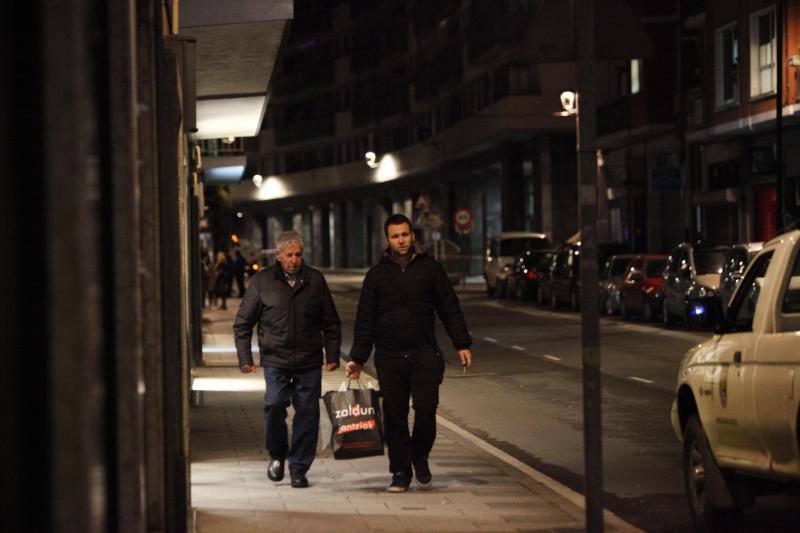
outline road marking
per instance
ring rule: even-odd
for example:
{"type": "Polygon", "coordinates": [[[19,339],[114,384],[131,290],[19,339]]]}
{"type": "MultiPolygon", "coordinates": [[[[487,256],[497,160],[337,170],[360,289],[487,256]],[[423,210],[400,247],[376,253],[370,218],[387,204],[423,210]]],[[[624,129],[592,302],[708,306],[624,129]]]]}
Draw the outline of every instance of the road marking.
{"type": "MultiPolygon", "coordinates": [[[[440,415],[436,415],[437,423],[445,427],[476,446],[543,485],[581,509],[585,509],[585,497],[546,475],[538,471],[512,456],[450,421],[440,415]]],[[[619,531],[633,533],[642,531],[609,511],[604,509],[603,513],[606,525],[611,526],[619,531]]]]}
{"type": "Polygon", "coordinates": [[[515,350],[522,351],[526,351],[526,348],[518,345],[512,345],[511,348],[515,350]]]}
{"type": "MultiPolygon", "coordinates": [[[[649,334],[654,334],[687,340],[693,342],[698,343],[710,338],[711,334],[695,333],[667,329],[654,325],[636,324],[621,322],[617,319],[604,317],[601,320],[601,335],[603,330],[607,331],[615,327],[626,330],[649,334]]],[[[538,309],[529,309],[512,306],[503,306],[496,302],[485,302],[477,301],[477,305],[515,312],[535,317],[546,318],[557,318],[570,320],[581,321],[581,313],[559,312],[549,311],[538,309]]]]}
{"type": "Polygon", "coordinates": [[[638,377],[634,376],[629,376],[629,379],[639,382],[647,384],[654,384],[655,382],[653,381],[638,377]]]}
{"type": "Polygon", "coordinates": [[[484,341],[485,340],[492,343],[496,343],[499,342],[495,339],[490,337],[484,337],[484,341]]]}
{"type": "Polygon", "coordinates": [[[544,354],[543,357],[550,360],[555,361],[561,361],[562,359],[558,357],[548,354],[544,354]]]}

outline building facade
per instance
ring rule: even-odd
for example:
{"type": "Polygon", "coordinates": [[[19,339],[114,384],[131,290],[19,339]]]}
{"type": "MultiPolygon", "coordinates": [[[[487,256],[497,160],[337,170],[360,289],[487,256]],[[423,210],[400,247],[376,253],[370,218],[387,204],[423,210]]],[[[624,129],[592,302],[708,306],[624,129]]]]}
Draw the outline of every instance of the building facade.
{"type": "Polygon", "coordinates": [[[257,148],[249,154],[251,172],[260,174],[260,188],[248,176],[231,192],[238,209],[244,212],[240,231],[270,248],[278,231],[294,227],[305,236],[312,263],[336,267],[363,267],[374,263],[384,246],[382,222],[389,213],[403,212],[415,222],[418,238],[427,243],[439,238],[454,242],[470,260],[471,270],[477,274],[486,237],[503,230],[539,230],[559,242],[577,231],[575,117],[561,115],[560,93],[575,86],[575,65],[570,62],[535,63],[522,58],[522,42],[529,36],[541,2],[531,0],[406,2],[398,1],[297,1],[295,22],[276,72],[275,85],[257,148]],[[469,224],[455,224],[456,211],[467,217],[469,224]]]}
{"type": "Polygon", "coordinates": [[[784,228],[797,219],[800,140],[800,112],[798,86],[800,7],[797,1],[739,1],[709,1],[649,2],[636,6],[638,16],[656,45],[654,57],[608,64],[607,78],[613,97],[598,108],[598,142],[604,162],[598,179],[606,186],[608,213],[606,230],[615,239],[631,240],[634,248],[654,252],[664,251],[680,241],[701,239],[722,243],[767,240],[776,234],[776,187],[779,167],[782,171],[786,191],[784,228]],[[783,129],[782,158],[779,162],[776,140],[776,98],[782,99],[783,129]],[[778,42],[782,47],[782,83],[778,94],[778,42]],[[779,42],[779,25],[782,19],[783,33],[779,42]]]}

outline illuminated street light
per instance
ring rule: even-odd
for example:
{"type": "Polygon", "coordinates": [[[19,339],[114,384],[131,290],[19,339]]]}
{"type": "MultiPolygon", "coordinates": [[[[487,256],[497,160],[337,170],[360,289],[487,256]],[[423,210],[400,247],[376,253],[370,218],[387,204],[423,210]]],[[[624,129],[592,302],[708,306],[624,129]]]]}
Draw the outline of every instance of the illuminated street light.
{"type": "Polygon", "coordinates": [[[577,94],[572,91],[565,91],[561,93],[560,98],[563,109],[563,111],[555,113],[555,115],[560,116],[569,116],[577,114],[577,94]]]}
{"type": "Polygon", "coordinates": [[[374,151],[369,151],[365,153],[365,157],[367,165],[371,168],[376,168],[379,166],[376,160],[377,157],[374,151]]]}
{"type": "Polygon", "coordinates": [[[242,217],[243,219],[243,214],[240,210],[240,212],[237,212],[236,216],[241,219],[242,217]]]}
{"type": "Polygon", "coordinates": [[[254,182],[255,187],[260,188],[261,188],[263,181],[263,177],[259,174],[255,174],[252,178],[253,184],[254,182]]]}

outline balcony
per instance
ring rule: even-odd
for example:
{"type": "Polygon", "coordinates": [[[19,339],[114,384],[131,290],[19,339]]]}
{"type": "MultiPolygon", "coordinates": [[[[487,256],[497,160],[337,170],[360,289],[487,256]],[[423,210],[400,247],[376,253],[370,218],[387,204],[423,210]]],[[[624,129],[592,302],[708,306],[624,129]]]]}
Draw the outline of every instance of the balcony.
{"type": "Polygon", "coordinates": [[[469,62],[476,62],[485,54],[495,47],[512,44],[521,40],[530,22],[530,18],[527,14],[519,13],[488,12],[479,17],[475,13],[471,18],[467,34],[468,58],[469,62]]]}
{"type": "Polygon", "coordinates": [[[281,127],[276,130],[276,145],[281,146],[298,143],[318,138],[334,136],[334,121],[333,116],[322,118],[302,121],[281,127]]]}

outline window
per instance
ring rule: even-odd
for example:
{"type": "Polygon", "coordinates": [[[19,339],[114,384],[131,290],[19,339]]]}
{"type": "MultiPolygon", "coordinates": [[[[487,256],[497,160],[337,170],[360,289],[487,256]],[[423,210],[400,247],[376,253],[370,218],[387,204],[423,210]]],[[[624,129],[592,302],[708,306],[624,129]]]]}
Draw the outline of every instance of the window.
{"type": "Polygon", "coordinates": [[[738,41],[735,24],[731,24],[716,31],[715,40],[715,52],[716,106],[721,107],[738,104],[738,65],[739,61],[738,46],[738,41]]]}
{"type": "Polygon", "coordinates": [[[632,59],[630,62],[630,82],[631,80],[630,94],[638,94],[641,90],[641,79],[642,59],[632,59]]]}
{"type": "Polygon", "coordinates": [[[787,314],[796,313],[800,313],[800,254],[798,254],[794,262],[790,277],[789,277],[782,304],[782,313],[787,314]]]}
{"type": "Polygon", "coordinates": [[[752,323],[759,295],[763,287],[765,277],[773,252],[767,252],[758,258],[752,268],[747,272],[746,277],[741,281],[741,286],[737,292],[734,300],[729,307],[728,321],[729,320],[731,331],[752,331],[752,323]]]}
{"type": "Polygon", "coordinates": [[[774,93],[776,84],[776,61],[775,12],[773,7],[763,10],[750,15],[750,97],[756,97],[774,93]]]}

